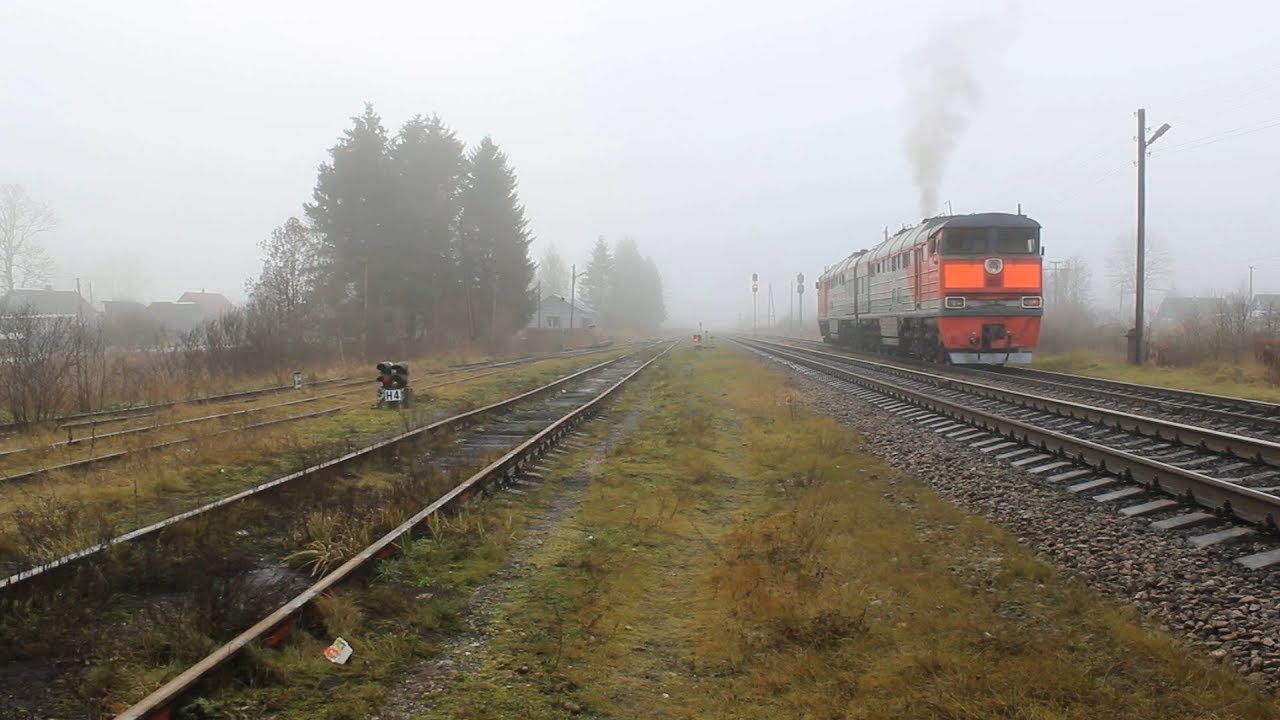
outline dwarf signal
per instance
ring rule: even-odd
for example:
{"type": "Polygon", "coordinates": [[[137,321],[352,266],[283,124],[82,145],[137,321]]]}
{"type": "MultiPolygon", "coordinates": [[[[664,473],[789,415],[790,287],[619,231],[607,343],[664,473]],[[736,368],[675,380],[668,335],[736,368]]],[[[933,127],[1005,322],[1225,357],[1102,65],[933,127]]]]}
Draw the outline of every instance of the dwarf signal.
{"type": "Polygon", "coordinates": [[[408,386],[408,377],[409,373],[407,364],[402,362],[396,363],[384,361],[377,364],[378,380],[380,384],[377,403],[374,407],[384,407],[390,405],[401,407],[408,407],[412,399],[412,391],[408,386]]]}

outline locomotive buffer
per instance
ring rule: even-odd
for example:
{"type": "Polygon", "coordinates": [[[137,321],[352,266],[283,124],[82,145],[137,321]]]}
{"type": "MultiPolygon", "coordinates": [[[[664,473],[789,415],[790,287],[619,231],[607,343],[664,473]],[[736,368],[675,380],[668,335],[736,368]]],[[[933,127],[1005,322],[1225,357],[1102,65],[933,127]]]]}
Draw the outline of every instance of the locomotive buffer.
{"type": "Polygon", "coordinates": [[[392,407],[407,408],[411,403],[413,394],[412,389],[408,387],[408,372],[407,363],[395,363],[383,361],[377,364],[376,368],[379,374],[377,378],[380,384],[375,408],[392,407]]]}

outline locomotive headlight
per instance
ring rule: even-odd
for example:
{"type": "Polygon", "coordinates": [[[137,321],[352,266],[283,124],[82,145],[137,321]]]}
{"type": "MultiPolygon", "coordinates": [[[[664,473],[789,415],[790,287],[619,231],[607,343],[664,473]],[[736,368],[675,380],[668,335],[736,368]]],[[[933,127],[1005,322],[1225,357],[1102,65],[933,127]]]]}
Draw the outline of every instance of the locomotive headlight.
{"type": "Polygon", "coordinates": [[[944,298],[944,307],[948,309],[963,309],[966,304],[966,299],[962,296],[949,296],[944,298]]]}
{"type": "Polygon", "coordinates": [[[1021,303],[1023,308],[1041,308],[1043,304],[1042,297],[1040,296],[1023,296],[1021,303]]]}

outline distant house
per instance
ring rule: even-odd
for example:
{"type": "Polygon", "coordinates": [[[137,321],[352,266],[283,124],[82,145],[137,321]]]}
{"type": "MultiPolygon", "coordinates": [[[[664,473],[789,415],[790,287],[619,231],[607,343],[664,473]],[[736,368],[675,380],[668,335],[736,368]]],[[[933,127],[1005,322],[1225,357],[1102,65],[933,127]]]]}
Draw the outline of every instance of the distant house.
{"type": "Polygon", "coordinates": [[[122,301],[112,300],[110,301],[103,301],[104,313],[108,321],[116,319],[133,319],[146,317],[147,313],[147,309],[145,305],[139,302],[133,301],[122,301]]]}
{"type": "Polygon", "coordinates": [[[53,290],[50,286],[42,289],[16,289],[4,295],[0,300],[0,312],[7,315],[30,313],[36,316],[52,318],[61,317],[89,317],[95,315],[93,308],[78,292],[70,290],[53,290]]]}
{"type": "Polygon", "coordinates": [[[1167,297],[1162,302],[1154,320],[1156,323],[1175,324],[1190,320],[1209,320],[1218,316],[1222,309],[1224,301],[1220,298],[1206,297],[1167,297]]]}
{"type": "Polygon", "coordinates": [[[200,326],[209,317],[200,306],[192,302],[152,302],[146,309],[155,324],[169,333],[183,334],[200,326]]]}
{"type": "Polygon", "coordinates": [[[210,293],[202,290],[198,292],[192,291],[185,292],[176,303],[194,303],[208,318],[216,318],[232,310],[234,304],[226,297],[219,293],[210,293]]]}
{"type": "Polygon", "coordinates": [[[552,295],[545,298],[540,302],[534,316],[529,323],[528,328],[570,328],[571,316],[573,328],[582,329],[590,329],[596,326],[596,314],[593,309],[580,303],[570,304],[564,297],[552,295]]]}
{"type": "Polygon", "coordinates": [[[1253,298],[1252,313],[1253,317],[1258,318],[1271,319],[1280,318],[1280,294],[1255,294],[1253,298]]]}

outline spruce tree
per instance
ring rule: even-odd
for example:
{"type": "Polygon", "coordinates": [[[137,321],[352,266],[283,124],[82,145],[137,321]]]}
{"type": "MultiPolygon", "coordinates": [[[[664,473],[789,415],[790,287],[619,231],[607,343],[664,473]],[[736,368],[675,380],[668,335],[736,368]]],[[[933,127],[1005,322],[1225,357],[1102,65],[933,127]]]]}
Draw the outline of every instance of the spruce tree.
{"type": "Polygon", "coordinates": [[[336,331],[340,340],[344,336],[364,337],[365,352],[378,349],[381,337],[374,322],[366,323],[368,309],[377,296],[371,290],[379,281],[377,274],[388,243],[385,222],[389,213],[392,183],[387,151],[387,133],[371,104],[366,104],[363,114],[352,118],[352,125],[330,150],[330,161],[321,165],[311,203],[305,205],[305,211],[320,239],[319,253],[326,271],[320,296],[338,320],[336,331]]]}
{"type": "Polygon", "coordinates": [[[648,330],[656,329],[666,320],[665,295],[660,273],[652,257],[646,257],[644,263],[644,272],[642,278],[643,293],[644,301],[642,306],[645,311],[644,328],[648,330]]]}
{"type": "Polygon", "coordinates": [[[505,155],[490,137],[485,137],[469,156],[469,176],[461,196],[459,260],[464,270],[464,281],[469,284],[468,306],[473,328],[487,328],[491,337],[505,336],[524,326],[532,316],[536,301],[528,290],[534,275],[534,265],[529,256],[530,237],[523,207],[519,201],[516,176],[505,155]]]}
{"type": "Polygon", "coordinates": [[[383,293],[395,311],[386,313],[398,321],[406,341],[417,341],[423,330],[421,319],[429,325],[433,342],[441,341],[443,333],[460,334],[463,330],[458,319],[461,303],[462,279],[455,259],[461,195],[467,172],[464,145],[436,115],[428,119],[418,114],[404,123],[391,146],[389,158],[394,181],[390,214],[387,219],[391,250],[379,276],[384,279],[383,293]]]}
{"type": "Polygon", "coordinates": [[[614,279],[614,266],[613,257],[603,236],[595,241],[582,283],[582,296],[585,302],[593,308],[599,317],[603,318],[608,312],[609,297],[614,279]]]}
{"type": "Polygon", "coordinates": [[[607,319],[610,327],[622,330],[647,331],[655,329],[665,318],[665,303],[660,275],[654,262],[641,256],[636,240],[625,236],[617,245],[613,254],[614,272],[607,319]]]}

